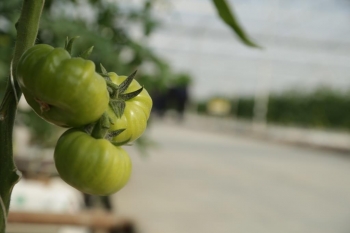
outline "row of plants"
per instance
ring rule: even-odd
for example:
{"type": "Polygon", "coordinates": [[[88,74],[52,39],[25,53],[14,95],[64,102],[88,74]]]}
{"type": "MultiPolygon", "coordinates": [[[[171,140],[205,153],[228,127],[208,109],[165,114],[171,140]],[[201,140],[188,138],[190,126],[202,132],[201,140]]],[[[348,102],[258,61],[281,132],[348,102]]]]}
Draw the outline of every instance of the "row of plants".
{"type": "MultiPolygon", "coordinates": [[[[270,123],[308,127],[350,130],[350,91],[344,92],[325,87],[320,87],[313,91],[309,92],[304,92],[296,90],[292,90],[277,94],[276,93],[269,95],[268,105],[268,109],[266,117],[267,122],[270,123]]],[[[254,108],[255,100],[254,96],[245,96],[245,97],[226,99],[231,103],[231,108],[228,115],[243,119],[252,120],[254,116],[254,108]]],[[[203,114],[210,114],[207,110],[207,103],[210,101],[203,101],[198,103],[197,112],[203,114]]]]}

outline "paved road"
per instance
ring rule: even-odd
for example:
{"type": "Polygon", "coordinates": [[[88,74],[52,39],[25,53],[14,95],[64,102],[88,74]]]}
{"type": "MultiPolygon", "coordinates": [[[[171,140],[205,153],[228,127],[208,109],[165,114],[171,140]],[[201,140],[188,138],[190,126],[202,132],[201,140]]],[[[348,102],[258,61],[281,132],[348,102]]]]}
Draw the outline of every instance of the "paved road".
{"type": "Polygon", "coordinates": [[[207,132],[203,129],[195,129],[185,124],[159,122],[151,126],[149,133],[150,137],[159,143],[158,147],[152,150],[148,158],[140,157],[133,147],[126,148],[131,152],[134,166],[133,176],[128,186],[118,193],[114,198],[120,215],[134,217],[142,233],[274,233],[350,233],[350,156],[323,151],[277,144],[232,134],[221,134],[217,132],[207,132]]]}

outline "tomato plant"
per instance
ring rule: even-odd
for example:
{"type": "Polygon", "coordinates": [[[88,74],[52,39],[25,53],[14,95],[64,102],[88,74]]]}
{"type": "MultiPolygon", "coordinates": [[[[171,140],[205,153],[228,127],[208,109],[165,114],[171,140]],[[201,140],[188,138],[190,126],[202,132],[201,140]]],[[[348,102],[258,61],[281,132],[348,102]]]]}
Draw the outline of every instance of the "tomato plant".
{"type": "Polygon", "coordinates": [[[54,156],[55,164],[58,172],[63,180],[72,186],[85,193],[96,195],[108,195],[118,191],[126,184],[130,176],[132,167],[130,158],[125,150],[120,147],[115,146],[105,139],[96,139],[82,131],[75,129],[70,129],[63,134],[58,141],[55,149],[54,156]]]}
{"type": "Polygon", "coordinates": [[[111,99],[110,106],[107,112],[112,122],[110,128],[110,132],[125,129],[124,131],[116,136],[112,137],[111,141],[116,144],[124,144],[135,140],[140,137],[147,127],[147,122],[149,118],[152,106],[152,100],[146,89],[143,88],[133,77],[135,73],[129,76],[119,76],[113,72],[109,72],[108,76],[112,83],[116,84],[119,87],[113,92],[111,92],[111,99]],[[123,107],[120,109],[121,104],[123,107]],[[117,106],[113,106],[114,103],[117,106]]]}
{"type": "Polygon", "coordinates": [[[19,62],[17,69],[17,78],[22,91],[26,99],[29,104],[39,116],[52,123],[64,127],[78,127],[98,120],[108,106],[109,97],[106,84],[103,78],[96,72],[94,62],[80,58],[72,58],[67,50],[60,48],[54,48],[48,45],[40,44],[32,47],[23,54],[19,62]]]}

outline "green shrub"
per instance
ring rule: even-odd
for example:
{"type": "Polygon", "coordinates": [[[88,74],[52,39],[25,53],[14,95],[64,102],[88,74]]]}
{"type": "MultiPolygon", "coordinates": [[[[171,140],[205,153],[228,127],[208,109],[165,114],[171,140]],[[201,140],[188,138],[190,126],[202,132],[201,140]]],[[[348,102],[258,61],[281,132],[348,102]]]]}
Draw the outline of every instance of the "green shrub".
{"type": "MultiPolygon", "coordinates": [[[[341,92],[333,90],[329,88],[319,88],[314,91],[307,93],[293,90],[279,94],[271,94],[269,98],[267,117],[267,121],[270,123],[308,127],[326,128],[343,129],[350,130],[350,92],[341,92]]],[[[254,111],[254,97],[244,97],[232,100],[232,105],[235,105],[231,114],[239,118],[246,119],[252,119],[254,111]]],[[[206,102],[201,102],[198,106],[198,112],[203,113],[207,112],[205,111],[206,102]]]]}

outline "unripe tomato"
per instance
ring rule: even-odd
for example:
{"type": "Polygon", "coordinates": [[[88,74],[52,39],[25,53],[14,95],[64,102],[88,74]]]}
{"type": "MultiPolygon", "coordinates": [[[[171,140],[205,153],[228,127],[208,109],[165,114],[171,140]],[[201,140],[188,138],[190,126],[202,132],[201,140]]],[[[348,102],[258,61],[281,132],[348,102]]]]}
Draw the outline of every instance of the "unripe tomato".
{"type": "Polygon", "coordinates": [[[128,181],[131,173],[132,167],[131,161],[126,151],[120,147],[115,146],[105,139],[96,139],[92,137],[84,132],[77,129],[70,129],[63,134],[59,139],[55,148],[54,157],[56,167],[59,174],[64,181],[82,192],[94,195],[108,195],[116,192],[122,188],[128,181]]]}
{"type": "Polygon", "coordinates": [[[32,47],[25,52],[22,56],[17,67],[17,77],[19,84],[26,99],[29,104],[39,116],[52,123],[64,127],[77,127],[91,123],[99,119],[99,118],[108,107],[109,97],[105,81],[102,76],[95,72],[95,67],[94,62],[80,58],[72,58],[68,52],[62,48],[54,48],[48,45],[40,44],[32,47]]]}
{"type": "MultiPolygon", "coordinates": [[[[127,142],[131,142],[135,140],[140,137],[145,130],[147,125],[147,122],[149,118],[152,106],[152,100],[146,89],[143,89],[137,96],[125,101],[125,108],[124,112],[120,118],[114,113],[111,107],[108,110],[108,114],[111,119],[113,123],[110,128],[110,131],[115,131],[121,129],[126,129],[117,136],[113,137],[111,141],[115,143],[119,143],[122,144],[127,142]]],[[[119,76],[111,71],[108,75],[113,83],[119,85],[128,77],[124,76],[119,76]]],[[[130,93],[140,89],[141,85],[134,79],[126,90],[124,94],[130,93]]]]}

